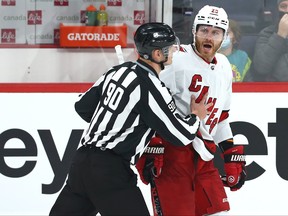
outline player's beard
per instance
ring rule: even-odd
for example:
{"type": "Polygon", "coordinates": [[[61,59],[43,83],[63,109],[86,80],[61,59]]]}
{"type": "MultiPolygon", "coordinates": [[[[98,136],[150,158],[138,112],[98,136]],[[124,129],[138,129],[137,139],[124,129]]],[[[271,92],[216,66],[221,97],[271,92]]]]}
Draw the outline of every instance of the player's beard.
{"type": "Polygon", "coordinates": [[[198,53],[204,59],[208,62],[211,62],[214,57],[216,53],[219,49],[221,45],[222,41],[219,41],[219,42],[212,39],[204,39],[198,38],[196,35],[195,40],[196,40],[195,43],[196,49],[198,53]]]}

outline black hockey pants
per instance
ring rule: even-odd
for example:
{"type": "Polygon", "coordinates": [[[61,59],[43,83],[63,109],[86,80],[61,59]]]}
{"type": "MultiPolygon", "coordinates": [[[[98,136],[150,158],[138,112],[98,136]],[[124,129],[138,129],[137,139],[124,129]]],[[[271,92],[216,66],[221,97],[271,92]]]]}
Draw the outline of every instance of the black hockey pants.
{"type": "Polygon", "coordinates": [[[110,215],[131,215],[135,216],[146,215],[150,215],[144,199],[140,190],[137,186],[137,176],[130,167],[129,161],[126,161],[112,151],[107,149],[103,151],[98,148],[90,146],[87,147],[83,146],[78,149],[74,158],[73,159],[66,184],[60,193],[50,212],[50,216],[89,216],[95,215],[99,212],[101,216],[110,215]]]}

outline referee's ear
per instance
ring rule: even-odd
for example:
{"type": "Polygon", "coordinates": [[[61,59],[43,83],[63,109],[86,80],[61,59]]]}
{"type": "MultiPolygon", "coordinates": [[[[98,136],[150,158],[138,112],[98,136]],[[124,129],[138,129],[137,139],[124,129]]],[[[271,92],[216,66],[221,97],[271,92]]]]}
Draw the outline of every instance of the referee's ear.
{"type": "Polygon", "coordinates": [[[152,59],[153,59],[158,62],[162,61],[164,56],[162,50],[158,49],[156,49],[152,51],[152,59]]]}

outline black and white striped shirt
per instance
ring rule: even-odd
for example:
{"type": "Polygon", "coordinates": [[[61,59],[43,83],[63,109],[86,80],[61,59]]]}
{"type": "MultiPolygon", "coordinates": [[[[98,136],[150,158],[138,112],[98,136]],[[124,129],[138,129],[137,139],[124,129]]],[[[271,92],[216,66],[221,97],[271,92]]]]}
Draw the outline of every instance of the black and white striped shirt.
{"type": "Polygon", "coordinates": [[[75,108],[78,114],[86,121],[90,123],[89,127],[81,141],[82,145],[89,144],[95,145],[98,147],[113,149],[114,152],[122,156],[133,164],[135,164],[147,145],[149,141],[156,132],[168,141],[176,145],[188,145],[194,138],[199,126],[200,119],[194,115],[190,115],[183,119],[176,111],[176,106],[168,88],[161,82],[155,70],[143,61],[139,60],[136,62],[127,62],[117,66],[112,67],[107,73],[103,74],[90,89],[80,96],[79,100],[75,104],[75,108]]]}

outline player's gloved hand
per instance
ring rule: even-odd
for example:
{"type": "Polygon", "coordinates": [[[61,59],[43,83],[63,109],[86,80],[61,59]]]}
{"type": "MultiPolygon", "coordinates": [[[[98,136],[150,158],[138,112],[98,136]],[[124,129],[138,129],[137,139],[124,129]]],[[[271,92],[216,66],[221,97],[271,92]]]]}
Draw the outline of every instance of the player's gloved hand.
{"type": "Polygon", "coordinates": [[[136,168],[139,174],[141,180],[144,184],[148,185],[151,180],[152,175],[151,172],[152,167],[153,169],[154,163],[154,162],[152,158],[147,158],[145,154],[143,154],[138,161],[136,165],[136,168]]]}
{"type": "Polygon", "coordinates": [[[148,145],[145,150],[143,154],[138,161],[136,165],[136,168],[139,174],[142,181],[146,185],[150,183],[152,177],[159,177],[161,173],[163,165],[164,149],[165,147],[163,146],[162,139],[158,137],[153,137],[148,145]]]}
{"type": "Polygon", "coordinates": [[[246,171],[245,167],[246,161],[245,163],[244,147],[241,145],[234,145],[234,146],[230,148],[223,152],[224,162],[224,170],[226,174],[226,175],[221,177],[224,186],[229,187],[231,191],[235,191],[239,189],[244,185],[246,178],[246,171]]]}

